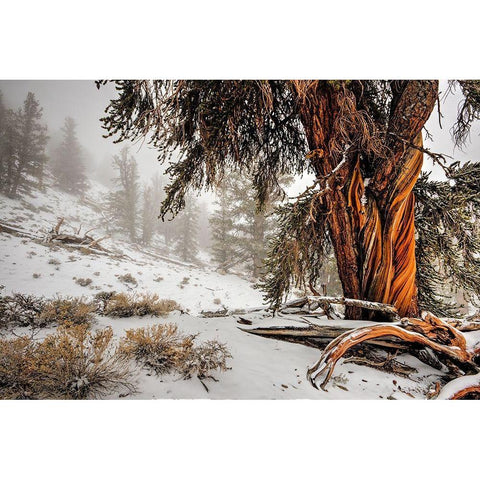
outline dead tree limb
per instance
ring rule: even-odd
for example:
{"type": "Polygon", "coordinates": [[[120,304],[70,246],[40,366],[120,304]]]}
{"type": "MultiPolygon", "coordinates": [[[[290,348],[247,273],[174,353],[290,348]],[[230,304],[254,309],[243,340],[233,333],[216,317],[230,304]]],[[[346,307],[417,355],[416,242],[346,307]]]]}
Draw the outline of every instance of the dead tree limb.
{"type": "Polygon", "coordinates": [[[342,297],[320,296],[308,296],[292,300],[283,304],[278,310],[282,313],[293,314],[310,313],[315,311],[321,309],[328,318],[335,319],[340,319],[341,317],[339,313],[334,310],[333,305],[340,305],[358,307],[368,310],[380,312],[383,314],[386,321],[399,321],[400,317],[396,308],[391,305],[381,303],[342,297]]]}

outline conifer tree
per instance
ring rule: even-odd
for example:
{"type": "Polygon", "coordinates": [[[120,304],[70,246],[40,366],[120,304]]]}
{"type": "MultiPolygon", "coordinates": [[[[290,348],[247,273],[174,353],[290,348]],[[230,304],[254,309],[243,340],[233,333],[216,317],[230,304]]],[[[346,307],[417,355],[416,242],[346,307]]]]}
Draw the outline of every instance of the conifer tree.
{"type": "Polygon", "coordinates": [[[110,193],[108,200],[108,209],[112,219],[121,231],[127,233],[131,242],[137,241],[137,225],[139,190],[137,167],[136,159],[129,153],[129,147],[125,147],[121,150],[120,155],[114,155],[112,164],[117,175],[113,180],[116,189],[110,193]]]}
{"type": "Polygon", "coordinates": [[[212,259],[219,268],[226,271],[233,263],[238,261],[237,242],[233,216],[234,200],[229,178],[225,178],[220,184],[216,190],[217,198],[214,203],[216,208],[209,221],[210,223],[212,238],[212,245],[211,249],[212,255],[212,259]]]}
{"type": "Polygon", "coordinates": [[[15,115],[12,110],[7,108],[3,102],[3,94],[0,90],[0,191],[7,194],[9,191],[10,179],[12,175],[15,158],[16,130],[15,119],[15,115]]]}
{"type": "Polygon", "coordinates": [[[28,175],[36,177],[38,186],[42,187],[43,183],[44,167],[47,160],[45,149],[48,139],[46,126],[41,124],[42,110],[33,93],[29,92],[22,108],[16,112],[7,115],[8,132],[6,136],[7,148],[9,152],[6,156],[5,181],[4,190],[11,196],[16,196],[20,188],[28,190],[31,186],[28,175]]]}
{"type": "Polygon", "coordinates": [[[61,145],[57,148],[53,157],[52,166],[52,172],[55,176],[57,185],[63,190],[69,193],[80,195],[84,193],[87,187],[87,179],[85,173],[84,155],[76,134],[76,123],[71,117],[67,117],[62,129],[63,139],[61,145]]]}
{"type": "Polygon", "coordinates": [[[147,245],[151,243],[152,238],[155,233],[160,233],[162,229],[162,222],[158,219],[159,212],[159,208],[164,196],[163,191],[163,183],[160,175],[155,174],[152,178],[149,185],[145,184],[143,188],[143,200],[141,226],[142,228],[142,242],[147,245]]]}
{"type": "Polygon", "coordinates": [[[214,240],[213,251],[213,258],[221,268],[225,270],[237,264],[243,264],[249,274],[258,279],[264,273],[264,262],[267,254],[269,242],[273,234],[276,223],[273,214],[275,208],[278,202],[282,197],[281,190],[291,182],[291,177],[284,177],[280,180],[278,190],[267,193],[263,208],[259,210],[256,200],[255,190],[251,179],[243,177],[236,172],[230,172],[221,183],[217,191],[218,198],[217,203],[218,207],[212,218],[212,235],[214,240]]]}
{"type": "Polygon", "coordinates": [[[186,198],[185,207],[175,220],[175,241],[174,250],[181,259],[186,262],[194,262],[198,260],[197,256],[199,251],[198,242],[199,216],[199,209],[196,201],[194,197],[190,195],[186,198]]]}

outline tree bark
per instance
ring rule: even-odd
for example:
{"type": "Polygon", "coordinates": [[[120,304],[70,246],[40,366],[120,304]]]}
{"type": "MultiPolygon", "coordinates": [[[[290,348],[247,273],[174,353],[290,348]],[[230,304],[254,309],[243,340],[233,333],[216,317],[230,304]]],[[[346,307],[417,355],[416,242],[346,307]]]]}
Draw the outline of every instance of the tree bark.
{"type": "MultiPolygon", "coordinates": [[[[401,316],[419,316],[419,309],[417,300],[414,225],[414,197],[412,191],[421,169],[423,161],[421,130],[433,110],[438,94],[438,81],[404,81],[392,83],[393,99],[390,106],[390,118],[383,142],[386,155],[373,160],[373,174],[367,181],[360,166],[362,159],[359,153],[337,152],[339,120],[343,114],[342,109],[341,91],[325,82],[317,82],[303,92],[308,98],[302,102],[301,117],[310,150],[309,158],[318,179],[327,178],[337,168],[331,187],[323,199],[330,236],[345,297],[390,304],[395,306],[401,316]]],[[[354,319],[378,317],[378,313],[367,312],[355,306],[347,306],[346,318],[354,319]]]]}

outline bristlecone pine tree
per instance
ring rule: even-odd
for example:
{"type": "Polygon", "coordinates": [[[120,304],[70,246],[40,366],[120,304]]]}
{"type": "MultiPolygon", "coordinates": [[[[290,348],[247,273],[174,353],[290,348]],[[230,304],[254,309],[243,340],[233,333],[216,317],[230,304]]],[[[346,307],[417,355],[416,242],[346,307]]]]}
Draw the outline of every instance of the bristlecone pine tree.
{"type": "Polygon", "coordinates": [[[117,176],[113,179],[116,189],[110,193],[107,203],[109,213],[113,221],[121,231],[127,233],[131,242],[136,242],[137,238],[138,209],[139,189],[139,179],[137,165],[135,158],[129,152],[129,148],[125,147],[121,150],[120,155],[114,155],[112,163],[117,176]]]}
{"type": "MultiPolygon", "coordinates": [[[[480,294],[480,271],[478,221],[480,210],[480,164],[449,165],[441,155],[431,153],[423,147],[423,129],[439,97],[439,82],[434,80],[352,81],[120,81],[116,82],[118,95],[107,108],[104,126],[118,141],[146,137],[158,149],[161,162],[175,158],[166,171],[171,177],[161,214],[182,210],[187,190],[213,186],[229,167],[253,177],[259,205],[263,205],[283,174],[315,173],[315,181],[304,193],[280,211],[280,232],[267,260],[269,273],[264,285],[269,299],[278,307],[284,294],[295,285],[315,285],[329,244],[333,248],[344,297],[393,305],[402,317],[419,318],[421,309],[427,307],[440,314],[447,307],[435,288],[438,282],[453,279],[472,300],[480,294]],[[423,177],[418,181],[425,153],[443,166],[448,180],[437,184],[423,177]],[[416,249],[416,234],[421,247],[416,249]]],[[[480,118],[480,81],[463,81],[450,82],[451,88],[458,87],[463,97],[453,134],[457,144],[465,143],[473,122],[480,118]]],[[[441,354],[456,356],[471,363],[471,353],[466,354],[456,333],[429,317],[412,327],[418,334],[402,333],[404,341],[440,344],[440,330],[450,338],[451,350],[440,349],[441,354]]],[[[383,318],[378,312],[372,313],[357,304],[346,305],[346,319],[383,318]]],[[[381,329],[366,336],[385,334],[381,329]]],[[[331,362],[331,350],[324,361],[331,362]]]]}
{"type": "Polygon", "coordinates": [[[71,117],[67,117],[62,128],[63,139],[61,144],[56,150],[52,160],[52,172],[56,179],[57,185],[66,192],[78,195],[82,195],[87,188],[87,179],[85,173],[84,155],[76,134],[76,123],[71,117]]]}

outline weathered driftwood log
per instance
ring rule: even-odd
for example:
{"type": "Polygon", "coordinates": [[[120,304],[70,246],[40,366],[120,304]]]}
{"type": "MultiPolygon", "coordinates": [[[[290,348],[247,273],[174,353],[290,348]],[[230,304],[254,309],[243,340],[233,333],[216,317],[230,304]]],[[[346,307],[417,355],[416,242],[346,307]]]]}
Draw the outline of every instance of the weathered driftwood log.
{"type": "Polygon", "coordinates": [[[228,309],[225,308],[220,310],[214,311],[206,311],[202,310],[200,313],[200,315],[206,318],[212,318],[221,317],[225,317],[228,313],[228,309]]]}
{"type": "Polygon", "coordinates": [[[480,371],[474,360],[480,352],[467,348],[466,340],[461,332],[448,323],[439,319],[428,312],[422,319],[413,318],[403,319],[401,323],[396,325],[382,324],[354,329],[339,336],[326,347],[317,363],[308,370],[307,376],[313,386],[317,389],[317,380],[324,374],[324,378],[320,386],[324,390],[332,374],[336,364],[346,353],[351,348],[364,342],[385,337],[394,337],[414,346],[428,347],[440,357],[445,357],[456,365],[465,373],[475,373],[480,371]]]}
{"type": "MultiPolygon", "coordinates": [[[[391,372],[406,376],[416,371],[415,369],[399,362],[394,359],[397,354],[402,353],[409,347],[394,339],[385,338],[376,340],[368,341],[356,348],[354,346],[348,353],[352,355],[346,361],[369,366],[384,371],[391,372]]],[[[272,327],[249,329],[238,327],[243,331],[256,335],[268,338],[302,344],[309,347],[318,348],[323,348],[334,339],[352,329],[330,325],[320,326],[313,325],[308,327],[272,327]]]]}
{"type": "Polygon", "coordinates": [[[384,320],[393,321],[401,320],[397,310],[394,306],[388,304],[348,298],[342,297],[316,296],[308,296],[308,301],[313,303],[318,302],[320,306],[335,304],[360,308],[373,311],[380,312],[385,316],[384,320]]]}

